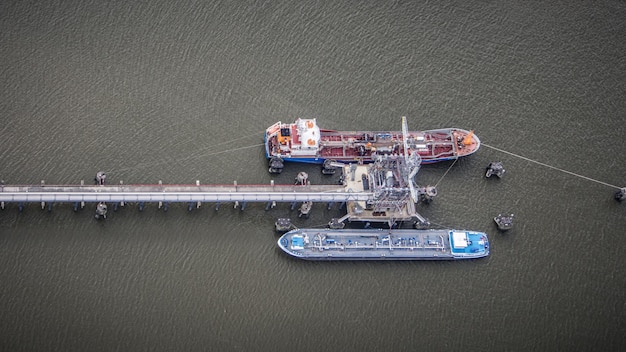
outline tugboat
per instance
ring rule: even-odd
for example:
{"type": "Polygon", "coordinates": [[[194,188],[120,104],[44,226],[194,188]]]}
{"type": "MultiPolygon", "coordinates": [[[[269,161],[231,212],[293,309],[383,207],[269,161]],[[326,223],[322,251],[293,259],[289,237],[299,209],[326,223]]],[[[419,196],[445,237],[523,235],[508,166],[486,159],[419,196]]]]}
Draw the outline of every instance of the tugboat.
{"type": "MultiPolygon", "coordinates": [[[[323,164],[327,159],[343,163],[368,163],[373,161],[376,155],[387,154],[403,155],[404,151],[404,134],[400,131],[340,131],[321,129],[317,124],[316,119],[303,119],[299,118],[293,123],[286,123],[278,122],[267,128],[264,139],[266,156],[270,161],[270,172],[278,173],[282,167],[276,167],[277,161],[323,164]]],[[[411,152],[416,152],[421,158],[421,163],[426,164],[455,159],[472,154],[480,148],[480,139],[471,131],[455,128],[445,128],[433,130],[407,132],[407,144],[411,152]]]]}

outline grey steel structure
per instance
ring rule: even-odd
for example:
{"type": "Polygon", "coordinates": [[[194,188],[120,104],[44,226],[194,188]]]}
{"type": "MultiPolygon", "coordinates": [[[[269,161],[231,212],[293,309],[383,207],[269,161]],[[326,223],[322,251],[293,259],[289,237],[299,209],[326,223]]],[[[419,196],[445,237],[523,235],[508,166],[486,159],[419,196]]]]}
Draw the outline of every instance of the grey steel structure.
{"type": "Polygon", "coordinates": [[[234,185],[119,185],[115,186],[105,185],[88,186],[74,185],[67,186],[55,185],[0,186],[0,201],[16,203],[23,202],[169,202],[305,202],[344,202],[349,200],[362,201],[371,200],[374,194],[370,192],[353,192],[340,185],[234,185]]]}
{"type": "Polygon", "coordinates": [[[346,216],[331,220],[330,227],[339,227],[344,221],[387,222],[391,225],[398,221],[407,221],[412,220],[424,225],[428,222],[416,212],[415,205],[421,200],[427,202],[436,195],[435,187],[418,187],[413,180],[420,168],[421,160],[415,146],[416,141],[408,137],[406,119],[403,117],[404,153],[399,155],[392,153],[377,155],[371,164],[341,164],[342,172],[342,185],[311,185],[307,180],[307,173],[299,173],[295,185],[244,185],[201,185],[198,180],[195,185],[164,185],[160,182],[154,185],[106,185],[106,173],[99,172],[95,179],[98,184],[94,186],[76,185],[72,186],[54,185],[30,185],[23,186],[0,185],[0,205],[4,208],[5,203],[41,202],[42,208],[53,203],[74,203],[77,210],[77,203],[98,203],[102,217],[106,214],[106,203],[122,204],[132,202],[139,202],[141,210],[146,202],[159,203],[159,208],[164,203],[191,203],[213,202],[217,203],[228,202],[241,203],[256,202],[267,202],[270,207],[279,202],[291,202],[294,209],[296,202],[302,202],[301,215],[308,215],[313,203],[319,202],[334,203],[345,203],[347,211],[346,216]]]}

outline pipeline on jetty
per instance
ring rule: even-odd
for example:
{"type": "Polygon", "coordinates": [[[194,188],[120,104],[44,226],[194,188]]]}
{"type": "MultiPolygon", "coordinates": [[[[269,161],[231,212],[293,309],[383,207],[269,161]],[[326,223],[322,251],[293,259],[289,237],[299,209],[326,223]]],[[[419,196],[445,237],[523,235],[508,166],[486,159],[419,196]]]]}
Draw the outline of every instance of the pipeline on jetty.
{"type": "Polygon", "coordinates": [[[345,206],[347,214],[332,222],[335,227],[344,221],[387,222],[391,225],[397,221],[413,221],[424,225],[428,221],[417,213],[415,205],[418,201],[429,202],[436,194],[436,189],[432,187],[419,187],[414,184],[413,178],[419,168],[420,163],[416,156],[409,158],[390,156],[380,156],[374,163],[367,165],[347,164],[342,167],[341,185],[311,185],[305,172],[299,172],[294,185],[276,185],[272,182],[268,185],[238,185],[236,181],[231,185],[202,185],[197,180],[195,185],[165,185],[161,183],[150,185],[107,185],[105,172],[98,172],[95,178],[95,185],[47,185],[43,182],[39,185],[0,185],[0,202],[3,208],[6,202],[18,203],[19,209],[23,210],[23,203],[41,202],[43,208],[47,207],[50,211],[52,203],[74,203],[74,211],[84,207],[84,203],[97,203],[96,218],[106,218],[107,203],[113,204],[114,209],[130,202],[137,202],[141,211],[145,202],[158,203],[165,211],[170,203],[188,203],[189,211],[203,202],[215,202],[217,210],[222,202],[231,202],[243,210],[248,202],[266,202],[266,210],[275,206],[277,202],[291,203],[292,211],[297,203],[302,203],[300,210],[301,215],[308,216],[314,202],[327,202],[329,208],[336,203],[345,206]]]}
{"type": "Polygon", "coordinates": [[[300,216],[309,216],[313,202],[327,202],[329,208],[336,203],[344,205],[348,202],[360,202],[371,201],[375,194],[366,191],[354,192],[345,185],[311,185],[305,172],[298,173],[295,185],[275,185],[273,181],[268,185],[238,185],[236,181],[231,185],[202,185],[197,180],[195,185],[164,185],[161,180],[157,185],[125,185],[121,182],[115,186],[106,185],[106,174],[99,171],[94,179],[96,186],[85,186],[83,181],[78,185],[46,185],[43,180],[40,185],[6,186],[0,183],[0,207],[4,209],[6,203],[17,203],[20,213],[24,208],[24,203],[41,203],[42,208],[51,211],[53,203],[73,203],[74,212],[84,208],[86,203],[96,203],[95,219],[107,219],[108,204],[113,204],[114,211],[127,203],[136,202],[140,211],[144,210],[146,202],[158,203],[158,208],[167,211],[170,203],[188,203],[188,211],[200,207],[203,202],[216,202],[215,210],[218,210],[222,202],[233,202],[235,208],[245,209],[248,202],[266,202],[266,210],[276,206],[276,202],[290,202],[292,211],[301,202],[300,216]]]}
{"type": "Polygon", "coordinates": [[[72,185],[68,186],[54,185],[0,186],[0,201],[5,202],[139,202],[233,202],[237,201],[250,202],[265,202],[269,201],[284,202],[302,202],[306,201],[323,202],[334,202],[350,200],[365,201],[373,197],[372,192],[352,192],[341,186],[325,185],[231,185],[128,185],[108,186],[104,185],[90,186],[72,185]]]}

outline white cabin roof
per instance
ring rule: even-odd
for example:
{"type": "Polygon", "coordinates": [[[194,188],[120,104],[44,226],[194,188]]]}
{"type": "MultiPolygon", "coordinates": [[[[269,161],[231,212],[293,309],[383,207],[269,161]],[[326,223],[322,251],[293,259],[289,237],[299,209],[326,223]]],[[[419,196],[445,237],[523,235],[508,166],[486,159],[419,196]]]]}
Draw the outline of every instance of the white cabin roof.
{"type": "Polygon", "coordinates": [[[466,232],[453,232],[453,244],[455,249],[459,249],[466,248],[468,245],[468,241],[466,232]]]}

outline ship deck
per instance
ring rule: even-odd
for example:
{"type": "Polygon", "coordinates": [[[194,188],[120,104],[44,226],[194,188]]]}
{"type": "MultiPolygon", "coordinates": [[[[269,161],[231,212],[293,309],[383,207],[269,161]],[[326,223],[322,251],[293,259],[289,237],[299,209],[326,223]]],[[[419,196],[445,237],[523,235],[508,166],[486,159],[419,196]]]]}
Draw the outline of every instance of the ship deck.
{"type": "MultiPolygon", "coordinates": [[[[275,135],[270,136],[266,135],[266,148],[268,158],[277,155],[291,161],[304,161],[313,158],[321,163],[326,159],[333,159],[344,162],[352,161],[357,162],[369,162],[376,153],[394,153],[399,154],[403,152],[403,136],[401,131],[350,131],[320,130],[319,148],[307,150],[300,150],[301,141],[298,133],[296,124],[286,124],[282,126],[290,129],[290,140],[284,145],[280,146],[275,135]]],[[[480,141],[473,133],[465,130],[453,128],[409,132],[410,137],[417,142],[414,149],[426,163],[451,159],[472,154],[480,147],[480,141]],[[464,138],[471,134],[472,139],[468,144],[460,143],[464,138]]],[[[272,131],[276,132],[279,127],[275,127],[272,131]]]]}

